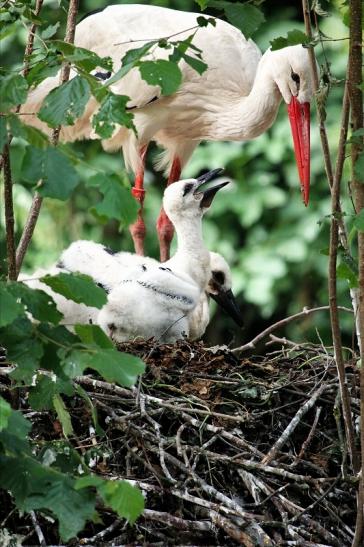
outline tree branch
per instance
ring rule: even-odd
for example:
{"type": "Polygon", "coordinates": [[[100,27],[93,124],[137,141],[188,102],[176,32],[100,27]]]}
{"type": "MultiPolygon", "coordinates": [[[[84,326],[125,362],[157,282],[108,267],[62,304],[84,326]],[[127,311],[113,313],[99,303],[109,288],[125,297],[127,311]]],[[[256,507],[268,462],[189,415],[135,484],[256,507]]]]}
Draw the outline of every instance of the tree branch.
{"type": "MultiPolygon", "coordinates": [[[[32,203],[23,231],[16,253],[16,265],[17,275],[19,274],[23,261],[25,255],[29,246],[39,215],[43,199],[38,192],[35,192],[32,203]]],[[[70,0],[67,21],[65,37],[64,42],[73,43],[74,39],[78,6],[78,0],[70,0]]],[[[68,62],[63,64],[60,74],[59,86],[68,81],[70,73],[70,65],[68,62]]],[[[61,129],[61,126],[59,126],[53,130],[51,137],[51,142],[55,147],[58,143],[61,129]]]]}
{"type": "MultiPolygon", "coordinates": [[[[323,306],[319,307],[310,309],[304,308],[303,311],[297,313],[291,316],[285,318],[271,325],[264,330],[249,342],[239,347],[233,349],[231,353],[239,353],[251,349],[255,348],[256,344],[261,340],[267,336],[272,332],[282,327],[295,320],[309,315],[316,312],[329,310],[329,306],[323,306]]],[[[339,307],[340,310],[352,313],[352,310],[344,307],[339,307]]]]}
{"type": "MultiPolygon", "coordinates": [[[[363,95],[361,87],[362,83],[362,62],[363,58],[361,49],[362,39],[362,5],[361,0],[350,0],[350,40],[349,44],[348,87],[351,109],[351,119],[353,131],[363,128],[363,95]]],[[[352,545],[356,547],[361,544],[364,537],[364,478],[363,474],[364,468],[364,231],[358,231],[359,290],[358,320],[360,333],[359,342],[361,360],[360,375],[360,392],[361,426],[360,438],[361,442],[361,474],[357,498],[358,508],[354,541],[352,545]]],[[[352,180],[356,210],[358,213],[364,209],[364,186],[355,169],[355,164],[363,150],[363,137],[355,138],[351,146],[352,180]]]]}
{"type": "Polygon", "coordinates": [[[7,275],[9,280],[15,280],[16,278],[15,240],[14,223],[13,197],[12,190],[13,185],[12,181],[9,150],[9,146],[7,143],[4,147],[3,156],[4,182],[4,197],[5,213],[6,235],[7,260],[8,264],[8,270],[7,275]]]}

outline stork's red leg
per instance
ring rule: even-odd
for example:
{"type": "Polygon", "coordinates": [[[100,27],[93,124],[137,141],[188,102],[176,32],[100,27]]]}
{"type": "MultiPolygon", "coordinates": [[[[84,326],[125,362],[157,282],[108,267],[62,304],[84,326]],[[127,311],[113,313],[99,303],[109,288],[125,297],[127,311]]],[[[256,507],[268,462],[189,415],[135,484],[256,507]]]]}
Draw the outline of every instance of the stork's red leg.
{"type": "MultiPolygon", "coordinates": [[[[162,263],[169,259],[170,255],[170,245],[173,237],[174,231],[173,225],[166,214],[162,206],[159,216],[157,220],[157,229],[160,247],[160,259],[162,263]]],[[[181,163],[178,157],[175,157],[173,161],[167,184],[168,185],[172,184],[180,179],[181,169],[181,163]]]]}
{"type": "Polygon", "coordinates": [[[143,218],[143,207],[145,192],[143,185],[144,181],[144,167],[145,157],[147,149],[147,144],[140,149],[141,166],[136,174],[134,187],[132,189],[132,194],[140,204],[140,207],[138,213],[137,220],[134,224],[130,225],[129,230],[132,236],[133,241],[136,254],[143,256],[144,254],[144,242],[146,231],[145,224],[143,218]]]}

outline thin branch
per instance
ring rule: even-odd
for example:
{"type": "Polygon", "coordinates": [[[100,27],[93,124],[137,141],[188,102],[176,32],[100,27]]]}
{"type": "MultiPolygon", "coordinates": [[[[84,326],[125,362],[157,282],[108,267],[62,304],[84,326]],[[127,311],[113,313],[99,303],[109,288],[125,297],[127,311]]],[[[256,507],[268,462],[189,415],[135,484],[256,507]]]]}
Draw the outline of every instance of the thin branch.
{"type": "MultiPolygon", "coordinates": [[[[17,275],[19,274],[23,261],[25,255],[29,246],[39,215],[43,199],[37,192],[34,193],[32,203],[23,231],[17,250],[16,257],[16,263],[17,275]]],[[[78,0],[70,0],[67,20],[66,31],[64,41],[69,43],[73,43],[74,39],[78,6],[78,0]]],[[[63,63],[60,73],[59,85],[61,85],[68,81],[70,73],[70,63],[63,63]]],[[[53,130],[51,137],[51,142],[54,147],[58,144],[61,129],[60,125],[53,130]]]]}
{"type": "MultiPolygon", "coordinates": [[[[256,344],[261,340],[267,336],[272,332],[282,327],[295,320],[312,314],[313,313],[321,311],[326,311],[330,309],[329,306],[323,306],[319,307],[310,309],[304,308],[303,311],[297,313],[291,316],[285,318],[273,324],[268,327],[255,337],[249,342],[239,347],[233,349],[231,353],[239,353],[251,349],[255,348],[256,344]]],[[[343,307],[339,307],[339,309],[346,312],[353,313],[353,310],[343,307]]]]}
{"type": "Polygon", "coordinates": [[[40,526],[37,519],[36,514],[34,511],[30,511],[30,514],[34,529],[36,533],[38,538],[39,544],[42,547],[46,547],[46,541],[44,535],[40,526]]]}
{"type": "MultiPolygon", "coordinates": [[[[23,76],[26,77],[29,72],[30,68],[29,63],[29,57],[32,53],[34,44],[35,34],[38,23],[32,23],[29,29],[27,42],[25,50],[24,61],[23,76]]],[[[44,0],[36,0],[36,4],[34,12],[35,15],[38,16],[41,10],[44,0]]]]}
{"type": "Polygon", "coordinates": [[[3,156],[4,180],[4,199],[5,213],[6,235],[7,260],[8,264],[8,280],[16,280],[16,270],[15,247],[14,216],[12,187],[13,187],[10,162],[9,146],[7,143],[4,147],[3,156]]]}
{"type": "Polygon", "coordinates": [[[350,397],[348,389],[345,371],[345,365],[343,356],[340,325],[337,302],[337,279],[336,275],[337,261],[337,253],[339,237],[338,234],[338,219],[341,213],[340,208],[340,191],[341,181],[345,156],[345,145],[347,138],[347,134],[349,118],[349,100],[348,87],[346,84],[345,88],[343,102],[342,119],[335,173],[334,175],[331,196],[331,206],[330,247],[328,281],[329,299],[332,335],[335,359],[338,373],[346,434],[351,461],[354,471],[358,472],[359,461],[355,444],[355,438],[350,406],[350,397]]]}
{"type": "Polygon", "coordinates": [[[314,393],[312,396],[297,412],[274,445],[269,451],[267,455],[263,458],[262,463],[266,465],[272,461],[275,457],[280,449],[285,444],[296,428],[300,422],[301,418],[313,407],[317,400],[323,392],[328,386],[327,384],[322,384],[314,393]]]}

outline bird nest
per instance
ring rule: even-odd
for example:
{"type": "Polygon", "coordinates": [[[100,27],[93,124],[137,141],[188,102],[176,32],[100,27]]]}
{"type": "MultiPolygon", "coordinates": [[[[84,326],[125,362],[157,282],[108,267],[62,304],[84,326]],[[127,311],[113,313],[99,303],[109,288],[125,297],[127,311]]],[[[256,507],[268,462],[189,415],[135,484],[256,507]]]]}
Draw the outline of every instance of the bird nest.
{"type": "MultiPolygon", "coordinates": [[[[207,348],[201,343],[180,342],[174,345],[156,345],[149,341],[123,344],[119,349],[141,356],[147,364],[147,372],[133,391],[85,375],[76,379],[87,392],[97,410],[104,436],[90,431],[91,415],[84,399],[73,399],[68,406],[77,432],[72,442],[77,449],[83,451],[93,449],[93,471],[107,478],[128,479],[144,492],[146,509],[134,526],[130,526],[106,509],[100,509],[103,524],[89,524],[78,540],[68,545],[247,545],[316,545],[343,546],[351,544],[355,522],[355,487],[345,475],[346,458],[339,404],[339,389],[335,364],[323,348],[307,348],[304,353],[279,351],[263,357],[238,358],[225,347],[207,348]]],[[[34,413],[33,435],[39,440],[51,427],[53,438],[60,438],[60,430],[47,413],[34,413]]],[[[31,535],[32,523],[28,516],[14,513],[8,520],[6,528],[22,531],[31,535]]],[[[38,513],[38,521],[48,544],[57,543],[56,527],[38,513]]],[[[350,362],[347,367],[354,404],[359,391],[350,362]]],[[[1,521],[10,510],[9,505],[0,516],[1,521]]]]}

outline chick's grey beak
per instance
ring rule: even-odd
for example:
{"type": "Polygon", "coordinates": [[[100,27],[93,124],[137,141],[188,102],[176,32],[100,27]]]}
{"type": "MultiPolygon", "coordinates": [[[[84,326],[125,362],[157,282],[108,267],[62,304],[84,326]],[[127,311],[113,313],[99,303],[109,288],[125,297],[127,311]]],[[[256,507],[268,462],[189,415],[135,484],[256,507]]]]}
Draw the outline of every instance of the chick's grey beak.
{"type": "Polygon", "coordinates": [[[209,294],[218,304],[235,322],[239,327],[243,327],[244,323],[242,313],[233,294],[231,290],[226,291],[222,290],[217,294],[209,294]]]}
{"type": "Polygon", "coordinates": [[[223,168],[219,168],[206,172],[208,173],[205,173],[196,179],[200,185],[211,180],[222,173],[224,170],[223,168]]]}
{"type": "MultiPolygon", "coordinates": [[[[203,197],[202,198],[200,204],[200,208],[209,208],[215,196],[218,191],[219,190],[229,184],[229,180],[225,182],[221,183],[209,188],[205,191],[201,192],[203,197]]],[[[199,192],[197,192],[199,187],[197,187],[194,192],[195,194],[199,192]]]]}

